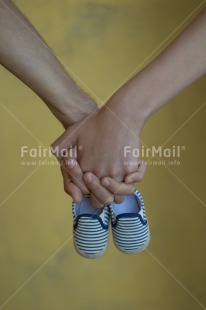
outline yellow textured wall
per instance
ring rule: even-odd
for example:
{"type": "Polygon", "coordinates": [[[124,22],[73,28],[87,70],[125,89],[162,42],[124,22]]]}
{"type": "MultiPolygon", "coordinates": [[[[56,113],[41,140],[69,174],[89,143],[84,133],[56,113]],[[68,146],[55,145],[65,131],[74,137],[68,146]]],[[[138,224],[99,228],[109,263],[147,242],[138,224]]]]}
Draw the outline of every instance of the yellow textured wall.
{"type": "MultiPolygon", "coordinates": [[[[166,142],[165,147],[176,145],[184,146],[180,160],[180,165],[168,166],[150,166],[144,180],[138,187],[144,196],[151,230],[151,242],[149,248],[141,254],[128,256],[117,251],[111,241],[107,253],[99,260],[86,260],[74,252],[72,241],[71,199],[63,192],[61,177],[58,166],[21,166],[20,150],[23,144],[35,149],[42,145],[47,147],[62,132],[62,128],[37,96],[7,71],[0,67],[0,139],[1,143],[0,166],[0,309],[9,310],[55,310],[60,309],[83,310],[137,310],[193,310],[206,309],[206,238],[205,153],[206,78],[202,78],[175,98],[148,122],[143,132],[143,142],[149,146],[162,144],[166,142]]],[[[202,8],[195,10],[202,1],[197,0],[60,0],[16,0],[15,2],[32,22],[64,64],[68,71],[84,89],[100,102],[105,100],[128,76],[132,71],[137,72],[166,46],[178,33],[202,8]],[[191,18],[187,19],[170,37],[169,35],[191,14],[191,18]]]]}

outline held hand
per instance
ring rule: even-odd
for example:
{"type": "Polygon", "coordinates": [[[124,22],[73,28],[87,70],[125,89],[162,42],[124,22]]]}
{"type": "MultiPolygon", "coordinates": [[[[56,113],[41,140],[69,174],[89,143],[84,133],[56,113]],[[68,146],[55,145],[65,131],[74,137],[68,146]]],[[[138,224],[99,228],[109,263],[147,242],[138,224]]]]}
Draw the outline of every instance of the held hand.
{"type": "MultiPolygon", "coordinates": [[[[137,148],[139,143],[138,135],[132,134],[130,130],[124,127],[119,120],[105,107],[91,116],[89,120],[82,121],[68,128],[62,136],[55,141],[52,145],[53,150],[58,147],[59,151],[64,149],[68,150],[76,146],[78,151],[77,158],[79,165],[77,164],[73,155],[72,156],[70,151],[62,161],[62,166],[61,168],[64,180],[65,191],[71,195],[76,202],[82,200],[82,194],[88,193],[88,191],[92,193],[92,204],[98,207],[105,203],[109,203],[113,201],[113,194],[120,195],[124,195],[131,194],[134,189],[133,185],[125,184],[123,181],[127,183],[133,183],[142,179],[145,171],[145,166],[130,154],[124,152],[124,147],[128,145],[137,148]]],[[[116,203],[123,201],[123,197],[115,196],[116,203]]],[[[57,153],[55,154],[59,157],[57,153]]]]}
{"type": "Polygon", "coordinates": [[[91,193],[91,204],[95,207],[102,207],[103,204],[112,202],[113,196],[116,203],[120,203],[124,201],[124,195],[129,195],[133,193],[135,188],[132,183],[141,181],[145,172],[146,167],[142,164],[140,164],[138,172],[126,176],[126,183],[122,182],[118,182],[113,179],[109,177],[105,177],[100,180],[93,174],[90,172],[83,173],[79,165],[76,160],[69,159],[66,167],[62,168],[62,173],[64,180],[64,186],[65,192],[72,196],[73,200],[77,202],[81,202],[83,193],[91,193]],[[79,186],[75,186],[76,183],[79,186]],[[81,192],[80,187],[82,190],[81,192]]]}

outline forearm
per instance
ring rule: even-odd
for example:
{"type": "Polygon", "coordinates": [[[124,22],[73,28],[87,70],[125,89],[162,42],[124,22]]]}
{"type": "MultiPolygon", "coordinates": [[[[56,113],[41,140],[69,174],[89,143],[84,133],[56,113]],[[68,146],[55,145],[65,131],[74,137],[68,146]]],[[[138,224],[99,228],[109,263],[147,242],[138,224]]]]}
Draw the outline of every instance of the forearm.
{"type": "Polygon", "coordinates": [[[44,101],[59,120],[66,126],[78,121],[96,109],[96,103],[88,96],[73,82],[57,59],[38,33],[29,22],[15,6],[10,0],[4,0],[0,2],[0,39],[1,43],[0,50],[0,63],[17,77],[23,81],[27,85],[44,101]]]}
{"type": "Polygon", "coordinates": [[[113,96],[108,104],[112,110],[115,106],[116,111],[120,111],[119,109],[125,107],[121,106],[117,107],[120,101],[126,106],[127,112],[125,121],[136,129],[137,123],[142,127],[147,119],[156,111],[164,105],[177,94],[206,72],[206,8],[181,34],[178,38],[174,40],[172,44],[152,62],[145,68],[121,88],[113,96]]]}

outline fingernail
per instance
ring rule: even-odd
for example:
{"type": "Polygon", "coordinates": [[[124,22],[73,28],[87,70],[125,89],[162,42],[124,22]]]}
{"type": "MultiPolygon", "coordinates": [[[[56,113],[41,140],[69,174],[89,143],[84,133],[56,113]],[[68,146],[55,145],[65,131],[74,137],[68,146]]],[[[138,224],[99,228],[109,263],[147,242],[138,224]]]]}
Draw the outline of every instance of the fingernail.
{"type": "Polygon", "coordinates": [[[93,177],[91,173],[87,173],[85,176],[85,181],[88,183],[92,183],[93,177]]]}
{"type": "Polygon", "coordinates": [[[133,183],[134,181],[134,179],[133,178],[129,178],[127,181],[127,183],[133,183]]]}
{"type": "Polygon", "coordinates": [[[76,164],[76,161],[72,159],[71,159],[67,161],[67,164],[69,168],[73,168],[76,164]]]}
{"type": "Polygon", "coordinates": [[[110,184],[110,180],[108,179],[103,179],[102,184],[102,185],[107,186],[111,185],[110,184]]]}

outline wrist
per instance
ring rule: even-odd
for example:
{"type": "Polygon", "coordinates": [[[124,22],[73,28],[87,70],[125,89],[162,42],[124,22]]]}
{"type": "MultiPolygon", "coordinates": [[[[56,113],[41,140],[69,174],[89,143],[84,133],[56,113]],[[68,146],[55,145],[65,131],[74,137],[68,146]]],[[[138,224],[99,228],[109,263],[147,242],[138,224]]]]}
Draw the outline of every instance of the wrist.
{"type": "Polygon", "coordinates": [[[128,124],[128,126],[141,131],[143,127],[149,118],[167,102],[170,98],[170,90],[171,86],[167,79],[164,73],[164,63],[160,65],[158,59],[156,59],[120,88],[110,99],[108,103],[110,105],[111,100],[111,106],[115,106],[115,109],[122,111],[121,114],[123,114],[125,120],[128,124]],[[163,71],[162,73],[159,71],[163,71]]]}
{"type": "Polygon", "coordinates": [[[89,115],[89,114],[98,109],[97,105],[94,100],[82,91],[78,86],[73,84],[74,85],[68,85],[61,89],[57,89],[50,98],[44,98],[41,96],[42,100],[46,103],[49,108],[54,115],[63,125],[66,128],[79,121],[80,121],[89,115]]]}
{"type": "Polygon", "coordinates": [[[70,110],[73,110],[69,108],[69,105],[61,106],[57,108],[51,105],[52,104],[47,104],[49,108],[54,115],[62,124],[64,128],[67,128],[72,125],[82,120],[87,117],[91,113],[98,109],[97,105],[94,104],[92,105],[88,102],[85,103],[87,107],[86,109],[79,107],[81,108],[76,107],[76,109],[72,111],[70,110]]]}
{"type": "Polygon", "coordinates": [[[108,109],[108,110],[112,110],[110,112],[115,114],[117,118],[119,118],[122,123],[128,128],[132,131],[138,134],[140,134],[140,133],[149,117],[149,109],[147,109],[147,105],[144,105],[144,102],[140,92],[138,93],[134,96],[132,91],[129,86],[129,85],[126,84],[116,92],[109,100],[106,105],[108,109]]]}

